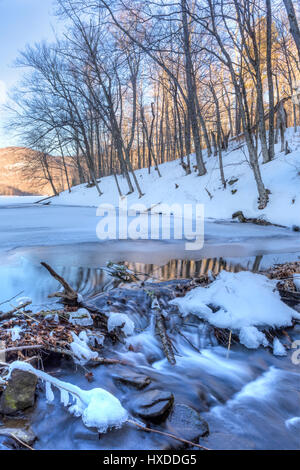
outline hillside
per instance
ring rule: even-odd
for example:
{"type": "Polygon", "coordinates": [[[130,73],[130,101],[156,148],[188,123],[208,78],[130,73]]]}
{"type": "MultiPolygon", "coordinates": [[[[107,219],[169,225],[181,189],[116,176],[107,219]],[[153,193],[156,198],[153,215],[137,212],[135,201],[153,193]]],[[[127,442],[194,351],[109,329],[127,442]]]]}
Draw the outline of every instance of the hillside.
{"type": "MultiPolygon", "coordinates": [[[[39,168],[34,171],[26,168],[26,159],[30,153],[32,157],[37,153],[24,147],[10,147],[6,148],[0,149],[0,195],[15,196],[38,195],[49,195],[53,194],[50,184],[44,180],[42,170],[39,168]]],[[[62,169],[62,164],[58,157],[53,157],[53,163],[51,167],[51,172],[58,190],[63,191],[67,187],[64,175],[62,169]]]]}
{"type": "MultiPolygon", "coordinates": [[[[207,175],[199,177],[195,173],[186,176],[178,160],[160,165],[161,179],[152,167],[150,176],[146,168],[135,172],[145,195],[140,200],[136,192],[128,196],[128,205],[136,203],[143,204],[148,208],[155,204],[155,212],[160,211],[160,204],[168,204],[203,203],[205,207],[205,218],[230,219],[235,211],[243,210],[245,217],[263,217],[271,222],[288,226],[300,225],[300,146],[298,136],[294,136],[293,130],[289,129],[287,135],[292,152],[287,155],[279,151],[281,146],[277,145],[275,159],[266,165],[261,165],[261,173],[266,187],[271,191],[269,203],[264,211],[258,210],[257,200],[258,196],[254,177],[247,161],[247,154],[246,147],[224,153],[224,170],[227,183],[226,190],[222,187],[219,174],[218,159],[214,157],[206,158],[207,175]]],[[[98,206],[104,203],[118,205],[119,197],[114,178],[110,176],[102,179],[99,185],[103,194],[100,198],[95,188],[88,188],[84,185],[80,185],[73,188],[71,194],[64,192],[51,200],[53,204],[88,206],[98,206]]],[[[123,195],[128,191],[125,178],[119,177],[119,181],[123,195]]],[[[195,164],[194,156],[192,163],[195,164]]]]}

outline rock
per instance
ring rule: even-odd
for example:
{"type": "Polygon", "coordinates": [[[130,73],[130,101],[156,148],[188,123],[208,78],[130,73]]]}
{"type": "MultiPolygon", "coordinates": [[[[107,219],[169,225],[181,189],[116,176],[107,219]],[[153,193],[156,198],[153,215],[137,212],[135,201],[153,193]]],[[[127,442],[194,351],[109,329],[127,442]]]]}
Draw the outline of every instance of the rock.
{"type": "Polygon", "coordinates": [[[8,384],[1,397],[0,404],[0,413],[7,415],[11,415],[30,407],[34,405],[35,399],[35,393],[38,379],[35,375],[28,372],[15,369],[12,373],[10,379],[8,380],[8,384]]]}
{"type": "Polygon", "coordinates": [[[35,434],[31,428],[24,428],[4,427],[0,427],[0,436],[4,436],[12,438],[14,436],[21,441],[30,446],[34,443],[37,438],[35,434]]]}
{"type": "Polygon", "coordinates": [[[209,428],[207,423],[201,416],[198,411],[195,410],[189,406],[181,403],[176,403],[166,423],[169,432],[177,436],[193,442],[197,442],[200,437],[206,436],[209,432],[209,428]]]}
{"type": "Polygon", "coordinates": [[[151,383],[151,378],[142,374],[140,374],[132,372],[127,372],[119,376],[115,377],[115,380],[127,385],[134,387],[139,390],[141,390],[147,386],[151,383]]]}
{"type": "Polygon", "coordinates": [[[246,439],[242,437],[221,432],[216,432],[211,434],[207,437],[199,440],[199,444],[213,450],[252,450],[256,448],[255,443],[250,440],[246,439]]]}
{"type": "Polygon", "coordinates": [[[134,413],[143,419],[156,422],[161,421],[166,418],[169,412],[174,401],[174,397],[173,394],[167,391],[155,390],[150,390],[138,396],[134,403],[134,413]]]}

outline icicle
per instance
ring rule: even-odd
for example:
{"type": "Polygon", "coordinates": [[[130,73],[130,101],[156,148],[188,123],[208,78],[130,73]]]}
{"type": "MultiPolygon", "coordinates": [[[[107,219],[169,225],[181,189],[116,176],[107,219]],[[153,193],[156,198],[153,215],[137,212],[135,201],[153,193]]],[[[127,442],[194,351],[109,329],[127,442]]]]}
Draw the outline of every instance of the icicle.
{"type": "Polygon", "coordinates": [[[66,390],[60,389],[61,398],[61,402],[64,406],[68,406],[69,402],[69,394],[66,390]]]}
{"type": "Polygon", "coordinates": [[[46,382],[46,398],[48,402],[52,402],[54,399],[54,393],[53,393],[51,384],[47,381],[46,382]]]}

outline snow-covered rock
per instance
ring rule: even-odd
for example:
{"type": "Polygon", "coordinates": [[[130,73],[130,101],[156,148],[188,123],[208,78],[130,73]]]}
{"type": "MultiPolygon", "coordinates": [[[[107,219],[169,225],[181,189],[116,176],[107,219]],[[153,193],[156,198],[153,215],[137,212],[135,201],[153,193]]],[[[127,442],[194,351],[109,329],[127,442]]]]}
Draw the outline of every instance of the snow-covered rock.
{"type": "Polygon", "coordinates": [[[122,331],[124,332],[125,336],[129,336],[133,334],[134,332],[135,325],[133,321],[125,314],[119,313],[111,313],[108,319],[108,331],[110,332],[114,330],[118,327],[121,327],[122,331]]]}
{"type": "MultiPolygon", "coordinates": [[[[300,318],[300,314],[282,302],[276,287],[277,280],[270,280],[265,276],[248,272],[234,273],[223,271],[217,276],[215,281],[207,287],[198,287],[189,292],[184,297],[173,299],[171,303],[178,306],[183,316],[193,314],[208,321],[211,325],[221,328],[227,328],[238,333],[241,343],[250,348],[256,348],[260,345],[267,346],[268,342],[264,334],[257,328],[277,328],[291,325],[293,318],[300,318]]],[[[279,352],[279,345],[275,341],[275,350],[279,352]]]]}

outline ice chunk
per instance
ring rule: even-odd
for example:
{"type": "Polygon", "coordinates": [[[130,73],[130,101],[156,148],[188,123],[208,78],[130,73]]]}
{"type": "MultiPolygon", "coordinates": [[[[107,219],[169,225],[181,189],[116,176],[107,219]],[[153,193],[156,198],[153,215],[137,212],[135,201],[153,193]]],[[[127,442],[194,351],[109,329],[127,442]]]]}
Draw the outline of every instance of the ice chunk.
{"type": "Polygon", "coordinates": [[[103,346],[105,336],[98,332],[93,332],[89,330],[84,330],[80,332],[79,337],[82,341],[83,341],[88,345],[93,347],[98,346],[103,346]]]}
{"type": "Polygon", "coordinates": [[[268,342],[266,336],[254,326],[249,326],[247,327],[242,327],[240,330],[239,337],[241,344],[245,345],[247,348],[251,349],[255,349],[259,347],[261,345],[266,346],[264,347],[268,346],[268,342]]]}
{"type": "Polygon", "coordinates": [[[279,340],[278,338],[274,338],[273,345],[273,354],[279,356],[285,356],[287,355],[286,350],[282,344],[279,340]]]}
{"type": "Polygon", "coordinates": [[[11,334],[11,339],[13,342],[19,340],[21,337],[20,333],[22,332],[22,328],[18,326],[15,326],[9,330],[11,334]]]}
{"type": "Polygon", "coordinates": [[[119,313],[111,313],[108,320],[108,330],[109,332],[113,331],[116,327],[121,327],[123,332],[124,332],[125,336],[129,336],[133,334],[134,332],[135,325],[133,321],[125,314],[119,313]]]}
{"type": "Polygon", "coordinates": [[[8,379],[14,369],[27,371],[33,373],[39,378],[46,382],[46,393],[49,399],[54,398],[51,385],[62,391],[63,389],[65,392],[62,397],[63,402],[67,404],[66,393],[75,398],[75,404],[68,409],[76,416],[81,416],[84,423],[87,427],[93,427],[102,433],[107,432],[108,429],[121,427],[128,418],[128,413],[117,398],[109,392],[101,388],[97,388],[90,390],[83,390],[76,386],[70,383],[62,381],[36,369],[28,363],[20,361],[16,361],[10,364],[8,379]]]}
{"type": "Polygon", "coordinates": [[[76,312],[72,312],[69,317],[69,321],[71,324],[83,326],[89,326],[93,325],[93,320],[88,310],[84,308],[79,308],[76,312]]]}
{"type": "Polygon", "coordinates": [[[84,364],[90,360],[93,359],[97,358],[98,356],[97,352],[91,351],[91,350],[86,342],[78,337],[73,331],[72,333],[73,341],[70,345],[70,347],[80,364],[84,364]]]}

